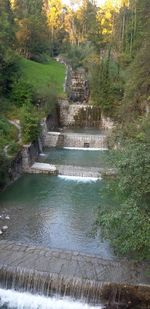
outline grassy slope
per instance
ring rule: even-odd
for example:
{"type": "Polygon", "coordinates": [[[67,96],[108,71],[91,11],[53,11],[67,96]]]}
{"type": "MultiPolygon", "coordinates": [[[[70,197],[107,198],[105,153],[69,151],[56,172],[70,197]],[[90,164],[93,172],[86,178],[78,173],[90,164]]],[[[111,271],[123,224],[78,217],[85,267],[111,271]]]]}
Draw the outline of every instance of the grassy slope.
{"type": "Polygon", "coordinates": [[[36,92],[40,94],[41,95],[45,95],[48,93],[52,91],[56,92],[59,96],[64,95],[63,87],[65,76],[65,66],[53,60],[52,60],[47,64],[43,64],[32,61],[23,58],[20,60],[20,64],[22,73],[22,78],[27,82],[32,85],[36,92]]]}

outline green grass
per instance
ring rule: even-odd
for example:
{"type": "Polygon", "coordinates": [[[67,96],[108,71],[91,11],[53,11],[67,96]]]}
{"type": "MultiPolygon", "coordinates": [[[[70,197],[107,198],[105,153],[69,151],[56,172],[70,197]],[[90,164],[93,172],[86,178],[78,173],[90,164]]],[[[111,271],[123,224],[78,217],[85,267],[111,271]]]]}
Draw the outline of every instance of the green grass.
{"type": "Polygon", "coordinates": [[[22,79],[32,85],[35,92],[41,96],[45,96],[50,93],[54,92],[59,96],[64,96],[64,91],[63,87],[65,78],[65,66],[53,60],[50,60],[50,62],[46,64],[43,64],[22,58],[20,60],[20,66],[22,74],[22,79]]]}

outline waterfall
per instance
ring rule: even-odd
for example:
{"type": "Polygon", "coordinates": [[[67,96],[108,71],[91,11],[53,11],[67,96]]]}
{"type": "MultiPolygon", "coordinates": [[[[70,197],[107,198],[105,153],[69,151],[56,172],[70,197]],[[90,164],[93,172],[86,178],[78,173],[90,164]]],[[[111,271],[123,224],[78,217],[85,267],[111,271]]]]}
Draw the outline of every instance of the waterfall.
{"type": "MultiPolygon", "coordinates": [[[[0,306],[7,306],[6,308],[28,309],[80,309],[94,309],[95,307],[87,304],[75,301],[72,299],[66,298],[60,299],[62,298],[54,297],[50,298],[39,295],[35,295],[28,293],[22,293],[12,290],[8,290],[0,289],[0,306]]],[[[97,309],[103,308],[101,306],[97,306],[97,309]]]]}
{"type": "Polygon", "coordinates": [[[40,154],[44,153],[43,152],[43,147],[42,142],[40,137],[38,137],[38,145],[40,154]]]}
{"type": "MultiPolygon", "coordinates": [[[[60,297],[70,297],[77,300],[84,302],[82,303],[87,303],[97,305],[101,302],[101,289],[103,285],[102,283],[88,280],[83,280],[76,278],[66,278],[60,275],[54,274],[43,273],[34,271],[25,270],[18,268],[15,269],[2,267],[0,270],[0,300],[3,301],[8,298],[15,292],[11,291],[13,290],[26,293],[26,292],[34,294],[32,295],[38,294],[47,297],[56,297],[56,295],[60,297]]],[[[79,306],[74,308],[85,308],[78,305],[79,306]]],[[[61,309],[66,308],[65,306],[63,307],[57,307],[61,309]]],[[[47,308],[53,308],[52,305],[47,308]]],[[[73,308],[72,306],[68,306],[68,308],[73,308]]],[[[57,299],[53,298],[54,302],[57,299]]],[[[20,297],[18,292],[18,296],[16,297],[20,297]]],[[[23,307],[17,307],[20,308],[25,308],[23,307]]],[[[35,308],[40,308],[38,307],[32,307],[35,308]]],[[[55,309],[58,308],[54,306],[55,309]]],[[[86,308],[91,308],[90,306],[86,308]]],[[[42,308],[46,307],[39,307],[42,308]]]]}
{"type": "Polygon", "coordinates": [[[69,181],[75,181],[79,183],[79,182],[86,183],[96,182],[100,179],[97,177],[91,177],[75,176],[59,175],[58,177],[64,180],[69,181]]]}
{"type": "Polygon", "coordinates": [[[60,177],[66,180],[73,180],[83,182],[92,182],[92,181],[96,182],[97,180],[101,180],[101,174],[103,171],[102,169],[94,167],[84,167],[68,165],[56,165],[57,171],[58,169],[59,177],[60,177]]]}
{"type": "Polygon", "coordinates": [[[91,151],[105,151],[109,149],[107,148],[103,148],[105,147],[101,148],[93,148],[87,147],[89,148],[81,147],[62,147],[65,149],[72,150],[76,150],[91,151]]]}

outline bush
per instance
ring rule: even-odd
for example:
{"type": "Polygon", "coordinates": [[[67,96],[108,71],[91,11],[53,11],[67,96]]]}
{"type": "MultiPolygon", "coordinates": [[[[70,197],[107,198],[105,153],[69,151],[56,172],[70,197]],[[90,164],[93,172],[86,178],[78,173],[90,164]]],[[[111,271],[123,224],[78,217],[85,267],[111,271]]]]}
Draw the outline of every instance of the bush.
{"type": "Polygon", "coordinates": [[[118,171],[117,178],[109,182],[109,189],[108,193],[112,192],[116,203],[114,208],[107,206],[103,209],[99,208],[97,220],[97,225],[101,227],[104,236],[110,240],[116,252],[120,255],[128,255],[129,257],[141,259],[146,259],[150,258],[150,211],[149,207],[150,203],[150,154],[149,131],[149,125],[146,118],[135,131],[134,139],[124,143],[123,147],[115,151],[114,157],[114,161],[118,171]]]}
{"type": "Polygon", "coordinates": [[[33,90],[31,85],[26,82],[25,82],[21,80],[17,80],[16,82],[15,80],[12,86],[12,89],[10,99],[14,102],[16,106],[20,107],[27,103],[31,103],[33,99],[33,90]]]}
{"type": "Polygon", "coordinates": [[[100,225],[105,236],[105,238],[108,238],[111,242],[114,248],[116,253],[120,255],[127,255],[132,258],[141,259],[145,259],[149,260],[150,256],[150,220],[147,214],[144,210],[139,209],[139,208],[133,200],[127,200],[125,204],[119,206],[119,208],[115,208],[111,210],[100,210],[99,213],[97,223],[98,227],[100,225]]]}
{"type": "Polygon", "coordinates": [[[37,109],[31,105],[24,105],[21,110],[21,122],[22,134],[22,138],[24,143],[29,143],[36,140],[40,134],[41,130],[40,125],[40,117],[39,117],[37,109]]]}

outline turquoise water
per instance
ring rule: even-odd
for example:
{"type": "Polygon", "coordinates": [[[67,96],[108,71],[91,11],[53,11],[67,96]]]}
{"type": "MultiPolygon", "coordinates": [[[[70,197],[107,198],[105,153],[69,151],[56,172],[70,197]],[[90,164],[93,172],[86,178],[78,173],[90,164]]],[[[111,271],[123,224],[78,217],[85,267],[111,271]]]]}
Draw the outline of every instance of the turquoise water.
{"type": "Polygon", "coordinates": [[[106,131],[101,129],[91,128],[78,128],[68,129],[69,128],[63,130],[63,132],[69,133],[73,133],[86,134],[95,135],[99,135],[105,133],[106,131]]]}
{"type": "Polygon", "coordinates": [[[102,167],[109,166],[110,164],[108,160],[109,155],[109,151],[94,151],[76,150],[60,149],[52,148],[48,148],[43,152],[47,155],[41,159],[40,157],[40,161],[49,162],[53,164],[70,165],[76,166],[93,167],[102,167]]]}
{"type": "Polygon", "coordinates": [[[94,237],[90,235],[93,223],[96,217],[97,208],[99,204],[104,202],[100,195],[99,190],[103,183],[99,181],[95,183],[85,183],[73,181],[66,181],[57,177],[52,177],[44,175],[25,175],[0,194],[0,213],[6,213],[10,216],[10,220],[8,222],[7,220],[8,230],[1,238],[18,241],[31,244],[40,245],[51,248],[59,248],[69,250],[76,250],[86,253],[97,254],[104,258],[113,258],[113,254],[108,243],[108,242],[102,240],[99,234],[94,237]]]}

